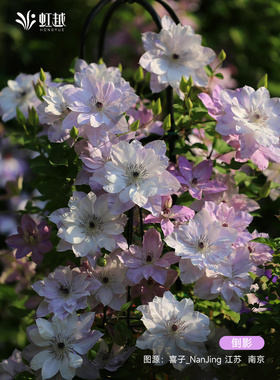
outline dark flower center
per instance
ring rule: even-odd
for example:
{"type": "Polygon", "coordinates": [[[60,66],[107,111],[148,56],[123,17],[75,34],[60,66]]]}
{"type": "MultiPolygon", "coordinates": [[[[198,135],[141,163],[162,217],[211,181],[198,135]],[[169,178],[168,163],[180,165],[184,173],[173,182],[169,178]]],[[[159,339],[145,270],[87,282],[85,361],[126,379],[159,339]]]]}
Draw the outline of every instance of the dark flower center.
{"type": "Polygon", "coordinates": [[[179,57],[179,55],[175,53],[173,55],[173,59],[177,60],[179,57]]]}
{"type": "Polygon", "coordinates": [[[91,228],[94,228],[95,226],[95,224],[92,220],[89,224],[90,229],[91,228]]]}
{"type": "Polygon", "coordinates": [[[251,246],[248,246],[249,253],[252,253],[253,251],[253,250],[251,246]]]}
{"type": "Polygon", "coordinates": [[[69,288],[65,287],[62,285],[60,287],[60,291],[66,295],[68,295],[70,292],[69,288]]]}
{"type": "Polygon", "coordinates": [[[102,354],[102,359],[103,361],[107,361],[109,359],[110,355],[109,351],[108,353],[106,353],[102,354]]]}
{"type": "Polygon", "coordinates": [[[223,223],[222,226],[223,227],[228,227],[228,224],[227,223],[223,223]]]}
{"type": "Polygon", "coordinates": [[[133,171],[133,177],[136,178],[138,177],[140,173],[135,171],[134,173],[133,171]]]}
{"type": "Polygon", "coordinates": [[[103,283],[105,284],[109,282],[109,281],[108,277],[104,277],[102,280],[103,283]]]}
{"type": "Polygon", "coordinates": [[[199,242],[198,245],[200,249],[203,249],[204,247],[204,242],[199,242]]]}
{"type": "Polygon", "coordinates": [[[103,107],[103,103],[98,101],[97,103],[96,101],[96,107],[98,108],[102,108],[103,107]]]}
{"type": "Polygon", "coordinates": [[[195,177],[194,177],[191,182],[192,182],[193,185],[197,185],[198,181],[199,180],[195,177]]]}
{"type": "Polygon", "coordinates": [[[146,259],[147,262],[152,262],[152,258],[151,253],[148,253],[146,259]]]}
{"type": "Polygon", "coordinates": [[[168,215],[170,212],[171,211],[170,208],[164,207],[163,210],[163,215],[168,215]]]}
{"type": "Polygon", "coordinates": [[[57,345],[57,346],[59,349],[63,349],[65,346],[66,345],[62,342],[59,342],[57,345]]]}
{"type": "Polygon", "coordinates": [[[173,331],[177,331],[178,327],[177,325],[173,324],[171,328],[172,330],[173,331]]]}

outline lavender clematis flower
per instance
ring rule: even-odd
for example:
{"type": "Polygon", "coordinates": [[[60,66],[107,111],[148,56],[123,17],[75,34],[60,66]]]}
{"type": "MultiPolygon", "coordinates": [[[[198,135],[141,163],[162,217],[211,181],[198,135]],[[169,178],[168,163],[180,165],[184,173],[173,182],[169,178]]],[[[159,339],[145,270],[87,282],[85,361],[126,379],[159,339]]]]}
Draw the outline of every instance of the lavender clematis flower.
{"type": "Polygon", "coordinates": [[[28,115],[28,108],[35,107],[35,108],[40,104],[40,100],[36,96],[33,86],[33,82],[36,83],[39,78],[39,72],[33,75],[29,75],[21,73],[13,80],[8,80],[8,86],[3,89],[0,94],[0,115],[2,116],[2,120],[5,122],[12,119],[16,117],[16,112],[17,106],[26,118],[28,115]]]}
{"type": "Polygon", "coordinates": [[[225,185],[218,181],[214,180],[210,180],[212,173],[213,165],[210,160],[206,160],[201,162],[194,167],[185,157],[181,156],[179,159],[179,168],[181,175],[180,177],[177,177],[180,183],[184,186],[186,186],[192,197],[200,200],[202,197],[202,193],[206,194],[213,193],[218,193],[227,189],[225,185]]]}
{"type": "Polygon", "coordinates": [[[21,221],[21,227],[18,227],[18,234],[10,236],[6,239],[6,243],[12,247],[17,249],[16,254],[17,259],[21,258],[31,253],[31,258],[35,263],[40,264],[43,258],[43,254],[50,251],[52,248],[52,244],[49,239],[51,232],[51,227],[46,225],[45,221],[40,222],[37,226],[36,222],[32,218],[27,215],[23,215],[21,221]]]}
{"type": "Polygon", "coordinates": [[[216,120],[218,116],[223,115],[224,111],[222,103],[220,99],[220,93],[223,89],[218,85],[216,85],[211,96],[205,93],[202,93],[198,94],[198,98],[202,101],[204,105],[207,109],[210,116],[216,120]]]}
{"type": "Polygon", "coordinates": [[[86,313],[79,316],[75,313],[62,320],[54,316],[50,322],[42,318],[38,318],[35,325],[27,327],[27,334],[31,344],[26,347],[23,351],[23,357],[30,362],[30,367],[35,371],[41,369],[42,380],[48,379],[59,373],[60,373],[63,379],[70,380],[74,377],[78,368],[82,366],[84,360],[82,356],[86,354],[97,342],[103,334],[98,331],[92,331],[91,327],[94,321],[95,313],[86,313]]]}
{"type": "Polygon", "coordinates": [[[97,267],[93,270],[88,271],[91,276],[95,279],[98,280],[101,285],[98,289],[93,290],[91,293],[90,303],[92,307],[95,307],[101,303],[105,306],[107,305],[115,310],[121,310],[121,306],[126,303],[126,288],[125,277],[127,268],[121,263],[116,253],[118,251],[110,252],[110,255],[105,255],[106,265],[101,267],[97,267]]]}
{"type": "Polygon", "coordinates": [[[93,363],[97,366],[98,369],[105,369],[112,372],[115,371],[123,365],[124,363],[131,355],[136,349],[136,347],[130,347],[126,348],[118,345],[114,343],[110,352],[108,345],[104,339],[100,339],[100,347],[96,357],[93,363]]]}
{"type": "Polygon", "coordinates": [[[65,319],[69,315],[80,309],[85,309],[87,306],[87,301],[91,291],[100,287],[102,285],[96,280],[89,277],[87,273],[82,273],[79,268],[70,269],[69,267],[59,267],[52,273],[50,273],[48,277],[33,284],[32,287],[40,296],[44,297],[44,299],[39,306],[36,313],[38,317],[42,317],[50,313],[54,313],[55,316],[61,319],[65,319]]]}
{"type": "Polygon", "coordinates": [[[22,358],[21,352],[19,350],[15,349],[12,354],[8,359],[4,360],[0,363],[0,380],[11,380],[15,378],[16,376],[22,372],[29,371],[27,372],[33,373],[27,365],[23,363],[22,358]]]}

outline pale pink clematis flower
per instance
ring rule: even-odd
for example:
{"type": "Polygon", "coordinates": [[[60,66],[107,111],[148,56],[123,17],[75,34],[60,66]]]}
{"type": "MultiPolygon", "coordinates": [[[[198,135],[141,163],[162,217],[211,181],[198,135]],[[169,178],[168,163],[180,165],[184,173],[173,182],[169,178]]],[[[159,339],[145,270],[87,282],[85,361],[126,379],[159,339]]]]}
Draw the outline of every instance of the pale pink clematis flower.
{"type": "Polygon", "coordinates": [[[264,170],[263,174],[267,177],[267,181],[272,181],[279,184],[279,187],[271,189],[269,194],[270,198],[274,201],[280,197],[280,167],[280,163],[273,163],[265,170],[264,170]]]}
{"type": "Polygon", "coordinates": [[[202,276],[206,268],[215,272],[227,276],[231,273],[230,263],[228,257],[233,250],[232,245],[236,241],[237,231],[227,229],[222,227],[218,221],[213,220],[211,216],[207,210],[203,209],[192,218],[187,225],[179,225],[174,232],[165,238],[165,242],[171,247],[175,249],[175,254],[181,257],[180,263],[186,259],[190,259],[192,266],[195,266],[197,271],[195,280],[202,276]]]}
{"type": "Polygon", "coordinates": [[[94,128],[98,128],[103,124],[112,129],[124,116],[122,114],[134,105],[138,98],[131,87],[129,94],[118,87],[112,82],[107,82],[103,79],[97,79],[92,73],[88,73],[81,81],[81,87],[78,88],[73,86],[65,90],[64,97],[70,110],[78,113],[77,120],[78,124],[82,125],[89,124],[94,128]]]}
{"type": "Polygon", "coordinates": [[[232,310],[236,312],[240,312],[242,305],[241,297],[248,292],[253,281],[248,272],[252,270],[252,263],[249,258],[249,254],[245,255],[236,249],[229,257],[232,269],[231,275],[225,276],[220,274],[216,274],[212,271],[206,270],[206,274],[196,281],[194,288],[194,294],[198,297],[204,299],[213,299],[220,295],[225,302],[230,308],[232,310]]]}
{"type": "Polygon", "coordinates": [[[140,283],[131,287],[131,297],[134,298],[140,297],[143,305],[147,304],[152,301],[155,296],[163,297],[164,292],[169,291],[169,289],[175,282],[178,277],[178,272],[173,269],[168,269],[167,274],[166,282],[162,285],[157,282],[150,277],[147,281],[145,278],[140,281],[140,283]]]}
{"type": "Polygon", "coordinates": [[[204,207],[212,216],[214,220],[215,219],[220,222],[222,227],[228,228],[232,228],[238,231],[238,232],[242,232],[252,222],[253,218],[248,212],[244,211],[236,211],[233,207],[229,207],[226,203],[221,203],[218,205],[214,202],[206,201],[204,207]]]}
{"type": "Polygon", "coordinates": [[[161,258],[163,246],[160,234],[157,230],[152,228],[146,232],[143,238],[143,247],[136,246],[134,244],[130,246],[128,250],[124,251],[120,254],[118,256],[120,260],[128,269],[126,275],[129,285],[137,285],[144,277],[147,281],[150,277],[162,285],[166,282],[167,276],[167,269],[173,264],[179,261],[178,257],[175,256],[173,252],[165,253],[161,258]]]}
{"type": "Polygon", "coordinates": [[[280,102],[278,98],[270,98],[270,94],[266,88],[262,87],[255,91],[252,87],[246,86],[238,91],[230,90],[223,90],[220,94],[220,98],[224,108],[225,114],[217,118],[218,122],[216,130],[223,135],[238,135],[240,140],[241,148],[241,154],[243,158],[249,158],[260,146],[267,147],[279,144],[279,138],[280,130],[279,126],[280,112],[280,102]]]}
{"type": "Polygon", "coordinates": [[[172,199],[170,195],[160,197],[161,199],[162,209],[160,214],[153,215],[151,214],[146,216],[143,223],[160,223],[164,236],[170,235],[174,230],[174,223],[170,220],[173,219],[179,224],[187,221],[194,217],[194,211],[189,208],[185,206],[176,205],[172,206],[172,199]]]}

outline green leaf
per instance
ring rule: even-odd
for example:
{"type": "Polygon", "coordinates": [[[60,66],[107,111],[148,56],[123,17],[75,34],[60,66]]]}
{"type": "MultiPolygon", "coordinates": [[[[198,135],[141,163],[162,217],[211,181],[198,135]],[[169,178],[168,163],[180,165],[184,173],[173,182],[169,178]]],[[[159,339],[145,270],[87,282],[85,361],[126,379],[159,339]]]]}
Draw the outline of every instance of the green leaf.
{"type": "Polygon", "coordinates": [[[133,79],[134,79],[136,83],[138,83],[144,80],[144,74],[143,69],[140,65],[138,69],[135,73],[134,72],[133,79]]]}
{"type": "Polygon", "coordinates": [[[14,380],[33,380],[33,379],[35,380],[35,376],[30,373],[31,372],[25,371],[23,372],[22,372],[16,375],[13,379],[14,380]]]}
{"type": "Polygon", "coordinates": [[[201,143],[193,143],[195,144],[191,145],[191,148],[198,148],[203,150],[208,151],[208,148],[205,144],[201,143]]]}
{"type": "Polygon", "coordinates": [[[220,79],[224,79],[224,77],[222,73],[219,73],[215,74],[215,78],[216,77],[220,79]]]}
{"type": "Polygon", "coordinates": [[[121,311],[123,312],[127,310],[128,310],[131,305],[132,302],[130,301],[128,302],[123,305],[122,304],[121,311]]]}
{"type": "Polygon", "coordinates": [[[163,122],[163,123],[162,127],[165,132],[167,132],[171,127],[171,116],[169,113],[165,118],[163,122]]]}
{"type": "Polygon", "coordinates": [[[233,150],[233,148],[227,144],[224,140],[218,138],[214,140],[213,147],[219,154],[224,154],[229,152],[233,150]]]}
{"type": "Polygon", "coordinates": [[[251,182],[251,180],[257,178],[254,176],[248,176],[245,172],[241,171],[237,171],[234,177],[237,187],[239,184],[244,182],[247,181],[251,182]]]}
{"type": "Polygon", "coordinates": [[[161,99],[159,97],[153,106],[152,109],[152,110],[155,116],[156,116],[162,113],[161,99]]]}
{"type": "Polygon", "coordinates": [[[273,239],[269,238],[261,237],[257,237],[257,238],[250,240],[253,242],[257,242],[263,244],[265,244],[269,246],[273,249],[275,249],[275,243],[273,239]]]}
{"type": "Polygon", "coordinates": [[[271,186],[271,181],[267,181],[260,189],[259,191],[259,195],[261,198],[265,198],[269,195],[271,186]]]}
{"type": "Polygon", "coordinates": [[[137,131],[139,127],[140,121],[139,119],[131,123],[130,128],[131,131],[137,131]]]}
{"type": "Polygon", "coordinates": [[[263,87],[267,88],[268,86],[268,77],[267,72],[259,81],[257,85],[257,88],[263,87]]]}
{"type": "Polygon", "coordinates": [[[69,71],[74,74],[75,74],[75,66],[76,62],[78,59],[78,57],[75,57],[72,61],[70,65],[69,71]]]}

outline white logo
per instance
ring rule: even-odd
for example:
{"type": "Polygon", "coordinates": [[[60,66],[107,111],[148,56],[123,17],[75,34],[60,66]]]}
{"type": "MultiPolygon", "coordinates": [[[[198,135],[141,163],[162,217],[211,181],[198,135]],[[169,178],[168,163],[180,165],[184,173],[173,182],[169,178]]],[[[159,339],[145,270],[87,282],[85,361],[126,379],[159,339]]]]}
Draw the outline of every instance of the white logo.
{"type": "MultiPolygon", "coordinates": [[[[31,21],[29,16],[31,11],[30,9],[27,13],[26,18],[22,13],[18,12],[17,11],[17,15],[22,19],[16,19],[15,21],[23,26],[24,30],[28,30],[32,27],[35,22],[36,24],[36,20],[33,20],[31,21]]],[[[34,19],[36,17],[35,14],[31,14],[31,18],[34,19]]]]}

